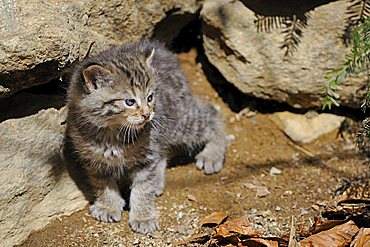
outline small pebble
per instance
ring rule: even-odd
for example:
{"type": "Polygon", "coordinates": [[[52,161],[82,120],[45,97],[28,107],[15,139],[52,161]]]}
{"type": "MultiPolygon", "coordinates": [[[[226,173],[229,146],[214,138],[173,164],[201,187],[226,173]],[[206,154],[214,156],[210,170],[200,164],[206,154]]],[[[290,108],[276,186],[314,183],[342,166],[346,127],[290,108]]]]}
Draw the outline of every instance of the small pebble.
{"type": "Polygon", "coordinates": [[[221,106],[217,104],[213,104],[213,107],[218,111],[222,110],[221,109],[221,106]]]}
{"type": "Polygon", "coordinates": [[[256,116],[253,116],[250,118],[253,125],[256,125],[257,124],[257,120],[256,116]]]}
{"type": "Polygon", "coordinates": [[[313,210],[314,209],[315,211],[319,211],[320,209],[321,208],[317,205],[315,204],[311,206],[313,210]]]}
{"type": "Polygon", "coordinates": [[[325,201],[316,201],[316,204],[320,206],[326,206],[327,204],[327,202],[325,201]]]}
{"type": "Polygon", "coordinates": [[[271,214],[272,215],[270,210],[268,210],[263,212],[262,213],[263,218],[264,217],[268,217],[268,219],[274,220],[271,218],[271,214]]]}
{"type": "Polygon", "coordinates": [[[188,200],[194,202],[196,202],[196,197],[190,194],[188,194],[187,197],[188,200]]]}
{"type": "Polygon", "coordinates": [[[184,225],[180,225],[176,227],[176,232],[181,233],[179,234],[184,234],[186,231],[186,227],[184,225]]]}
{"type": "Polygon", "coordinates": [[[183,213],[184,212],[180,211],[177,216],[179,220],[180,219],[183,217],[183,213]]]}
{"type": "Polygon", "coordinates": [[[248,108],[245,108],[239,112],[238,115],[241,116],[249,118],[256,116],[256,112],[252,111],[248,108]]]}
{"type": "Polygon", "coordinates": [[[243,184],[243,187],[247,189],[255,189],[257,186],[256,185],[252,183],[247,182],[243,184]]]}
{"type": "Polygon", "coordinates": [[[227,141],[235,141],[236,137],[234,136],[236,135],[230,134],[226,136],[227,141]]]}
{"type": "Polygon", "coordinates": [[[308,213],[308,212],[305,208],[301,208],[300,210],[300,214],[301,216],[309,214],[308,213]]]}
{"type": "Polygon", "coordinates": [[[272,167],[270,170],[269,174],[272,175],[277,175],[282,173],[283,172],[279,169],[275,167],[272,167]]]}
{"type": "Polygon", "coordinates": [[[293,194],[293,192],[291,191],[285,191],[283,195],[284,195],[288,196],[293,194]]]}
{"type": "Polygon", "coordinates": [[[88,23],[88,18],[89,18],[87,14],[84,14],[81,19],[82,22],[85,27],[88,23]]]}

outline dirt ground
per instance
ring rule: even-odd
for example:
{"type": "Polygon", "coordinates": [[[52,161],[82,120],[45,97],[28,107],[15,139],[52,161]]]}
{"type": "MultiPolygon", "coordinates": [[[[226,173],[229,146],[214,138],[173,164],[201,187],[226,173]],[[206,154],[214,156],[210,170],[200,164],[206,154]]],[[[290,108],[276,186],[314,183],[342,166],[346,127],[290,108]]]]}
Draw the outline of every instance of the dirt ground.
{"type": "Polygon", "coordinates": [[[276,126],[270,119],[268,114],[249,112],[245,117],[232,111],[222,100],[207,80],[199,64],[195,63],[196,51],[192,51],[178,55],[183,67],[186,72],[194,92],[206,100],[219,106],[226,124],[230,142],[228,147],[224,169],[219,174],[208,176],[195,168],[194,163],[167,169],[165,193],[156,201],[160,212],[159,220],[161,229],[151,236],[144,236],[132,232],[127,223],[128,212],[124,211],[122,223],[100,223],[90,217],[87,208],[70,216],[58,218],[43,229],[32,234],[21,246],[23,247],[52,246],[171,246],[197,232],[204,232],[206,229],[200,227],[199,222],[205,216],[213,212],[221,211],[230,213],[229,219],[233,219],[247,214],[255,228],[262,231],[265,235],[280,236],[289,233],[291,217],[295,216],[297,225],[307,229],[325,206],[333,204],[333,198],[343,179],[349,179],[368,169],[364,157],[359,155],[352,141],[345,141],[338,133],[332,133],[304,146],[293,144],[276,126]],[[251,184],[263,189],[258,196],[255,189],[251,188],[251,184]],[[282,172],[274,175],[269,174],[273,167],[282,172]]]}

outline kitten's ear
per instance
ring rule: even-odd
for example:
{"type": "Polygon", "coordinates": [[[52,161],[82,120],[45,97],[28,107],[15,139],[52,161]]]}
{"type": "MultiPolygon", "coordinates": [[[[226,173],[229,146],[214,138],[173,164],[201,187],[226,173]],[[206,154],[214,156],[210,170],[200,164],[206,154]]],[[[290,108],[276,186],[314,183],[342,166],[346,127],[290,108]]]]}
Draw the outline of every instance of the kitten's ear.
{"type": "Polygon", "coordinates": [[[106,69],[99,65],[91,65],[83,70],[82,73],[84,80],[86,86],[89,91],[95,90],[99,88],[103,87],[109,84],[113,81],[113,76],[111,72],[107,69],[106,69]]]}
{"type": "Polygon", "coordinates": [[[152,66],[152,62],[155,52],[155,48],[153,48],[150,54],[146,59],[146,63],[148,67],[151,67],[152,66]]]}

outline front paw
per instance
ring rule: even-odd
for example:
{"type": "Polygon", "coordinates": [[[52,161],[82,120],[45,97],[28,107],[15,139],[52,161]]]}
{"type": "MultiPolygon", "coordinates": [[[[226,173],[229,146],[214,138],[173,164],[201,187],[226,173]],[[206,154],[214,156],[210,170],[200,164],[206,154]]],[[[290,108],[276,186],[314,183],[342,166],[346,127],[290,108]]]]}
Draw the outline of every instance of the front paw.
{"type": "Polygon", "coordinates": [[[158,222],[155,216],[142,218],[133,216],[131,212],[130,212],[129,216],[129,220],[128,222],[133,231],[143,234],[149,234],[155,231],[159,228],[158,222]]]}
{"type": "Polygon", "coordinates": [[[223,162],[224,160],[223,155],[221,156],[217,153],[208,152],[204,150],[198,154],[195,158],[196,158],[196,167],[199,169],[203,169],[205,174],[207,174],[207,175],[220,172],[223,166],[223,162]]]}
{"type": "Polygon", "coordinates": [[[92,205],[91,205],[89,210],[92,217],[99,221],[110,223],[114,222],[118,222],[121,220],[123,208],[124,208],[124,203],[122,203],[118,205],[111,206],[105,205],[100,202],[96,202],[92,205]]]}

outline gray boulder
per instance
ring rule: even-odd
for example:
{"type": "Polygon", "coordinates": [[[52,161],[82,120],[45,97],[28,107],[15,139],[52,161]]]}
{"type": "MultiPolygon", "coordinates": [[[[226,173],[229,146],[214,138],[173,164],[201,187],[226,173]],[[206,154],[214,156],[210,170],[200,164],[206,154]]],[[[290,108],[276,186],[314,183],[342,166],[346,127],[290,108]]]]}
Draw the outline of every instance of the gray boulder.
{"type": "Polygon", "coordinates": [[[1,246],[12,246],[20,243],[28,237],[31,231],[38,230],[57,217],[63,215],[68,215],[85,207],[87,201],[70,176],[59,155],[65,127],[61,123],[65,120],[66,114],[65,108],[58,110],[52,108],[47,110],[42,110],[37,114],[27,117],[5,121],[0,124],[0,167],[1,171],[0,182],[0,232],[1,246]]]}
{"type": "Polygon", "coordinates": [[[13,94],[19,90],[43,83],[59,78],[66,67],[85,56],[91,43],[93,43],[92,52],[96,53],[112,44],[116,44],[138,40],[143,37],[152,37],[157,24],[161,23],[161,30],[169,29],[166,33],[170,38],[164,37],[164,41],[176,36],[180,29],[190,21],[189,15],[193,15],[199,10],[199,6],[195,0],[188,1],[184,0],[180,1],[175,0],[165,1],[123,1],[119,0],[105,1],[84,0],[80,1],[35,1],[18,0],[14,1],[3,1],[0,9],[0,98],[13,94]],[[165,22],[172,15],[180,16],[187,15],[185,21],[178,17],[175,22],[165,22]]]}
{"type": "MultiPolygon", "coordinates": [[[[201,13],[203,20],[202,28],[205,53],[208,59],[222,74],[227,81],[235,85],[239,90],[248,95],[264,99],[285,102],[297,108],[303,108],[316,107],[322,105],[322,99],[319,94],[319,88],[326,83],[324,77],[329,69],[338,66],[345,56],[348,50],[341,39],[345,25],[345,13],[350,1],[336,1],[325,4],[314,6],[312,1],[299,2],[298,6],[293,6],[294,1],[283,1],[291,3],[287,6],[278,1],[267,1],[270,3],[251,1],[206,0],[201,13]],[[277,15],[285,16],[297,14],[297,19],[307,20],[307,25],[301,24],[302,36],[296,50],[288,56],[285,56],[286,49],[281,48],[286,33],[282,33],[284,25],[278,21],[277,15]],[[261,23],[258,31],[256,23],[261,23]],[[270,21],[263,22],[263,18],[270,21]]],[[[360,83],[365,79],[356,78],[344,81],[341,92],[341,104],[352,107],[359,107],[362,93],[358,91],[360,83]]]]}

